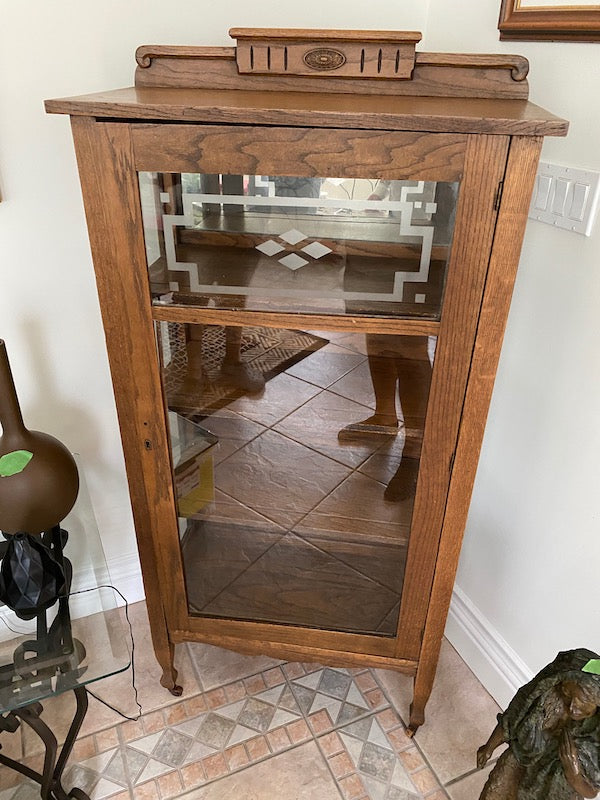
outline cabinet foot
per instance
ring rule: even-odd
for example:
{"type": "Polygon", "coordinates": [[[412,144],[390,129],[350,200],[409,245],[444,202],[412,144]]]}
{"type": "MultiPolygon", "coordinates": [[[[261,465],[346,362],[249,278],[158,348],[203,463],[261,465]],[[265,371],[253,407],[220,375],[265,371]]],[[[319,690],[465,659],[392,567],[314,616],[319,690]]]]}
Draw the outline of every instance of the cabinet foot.
{"type": "Polygon", "coordinates": [[[183,690],[182,686],[177,684],[177,671],[171,666],[164,669],[160,682],[161,686],[165,688],[173,695],[178,697],[182,695],[183,690]]]}
{"type": "Polygon", "coordinates": [[[410,706],[409,723],[407,730],[407,735],[409,738],[413,738],[419,727],[424,724],[425,720],[424,708],[415,707],[414,701],[410,706]]]}

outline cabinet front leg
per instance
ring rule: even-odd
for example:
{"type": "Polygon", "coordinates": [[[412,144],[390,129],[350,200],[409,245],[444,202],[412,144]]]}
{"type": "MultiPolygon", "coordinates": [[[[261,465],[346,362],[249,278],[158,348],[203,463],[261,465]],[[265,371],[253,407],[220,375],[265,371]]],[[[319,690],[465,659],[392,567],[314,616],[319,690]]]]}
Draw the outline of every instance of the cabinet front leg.
{"type": "Polygon", "coordinates": [[[425,712],[424,714],[425,703],[417,703],[414,699],[410,706],[409,719],[409,725],[407,729],[407,735],[410,739],[414,736],[420,726],[424,724],[425,720],[425,712]]]}
{"type": "Polygon", "coordinates": [[[164,670],[160,681],[161,685],[169,691],[173,695],[177,697],[181,696],[183,691],[182,686],[177,684],[177,680],[178,674],[174,666],[174,660],[175,648],[173,642],[167,641],[166,649],[156,650],[156,656],[160,666],[164,670]]]}
{"type": "Polygon", "coordinates": [[[424,724],[425,720],[425,708],[431,694],[435,672],[435,666],[427,665],[420,661],[414,680],[413,693],[413,699],[410,707],[409,720],[407,735],[412,738],[420,726],[424,724]]]}
{"type": "Polygon", "coordinates": [[[175,646],[170,639],[166,620],[162,604],[156,593],[147,589],[146,594],[146,603],[153,646],[156,659],[162,670],[162,675],[160,679],[160,684],[175,696],[181,696],[183,689],[177,682],[178,675],[174,665],[175,646]]]}

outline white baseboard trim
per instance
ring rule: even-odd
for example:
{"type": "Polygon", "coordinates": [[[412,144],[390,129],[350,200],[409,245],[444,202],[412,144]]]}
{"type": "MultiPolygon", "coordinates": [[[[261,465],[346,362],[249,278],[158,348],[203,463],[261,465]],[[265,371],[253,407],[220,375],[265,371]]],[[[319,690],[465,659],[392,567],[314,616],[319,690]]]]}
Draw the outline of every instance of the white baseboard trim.
{"type": "Polygon", "coordinates": [[[128,555],[110,559],[108,563],[108,569],[112,583],[124,596],[129,604],[134,603],[145,599],[145,595],[140,564],[137,554],[133,553],[128,555]]]}
{"type": "Polygon", "coordinates": [[[533,677],[533,673],[502,637],[459,586],[455,586],[446,628],[446,637],[490,694],[502,708],[506,707],[518,689],[533,677]]]}
{"type": "MultiPolygon", "coordinates": [[[[70,599],[69,608],[72,619],[82,618],[106,609],[126,604],[122,598],[110,590],[86,591],[100,585],[110,585],[118,589],[129,604],[144,600],[145,596],[140,566],[137,554],[133,553],[112,559],[105,565],[90,565],[74,571],[72,583],[74,594],[70,599]],[[78,594],[78,590],[83,590],[82,594],[78,594]]],[[[18,618],[4,605],[0,610],[0,642],[9,642],[14,638],[15,633],[35,637],[36,620],[25,621],[18,618]]],[[[50,620],[54,617],[51,612],[50,620]]]]}

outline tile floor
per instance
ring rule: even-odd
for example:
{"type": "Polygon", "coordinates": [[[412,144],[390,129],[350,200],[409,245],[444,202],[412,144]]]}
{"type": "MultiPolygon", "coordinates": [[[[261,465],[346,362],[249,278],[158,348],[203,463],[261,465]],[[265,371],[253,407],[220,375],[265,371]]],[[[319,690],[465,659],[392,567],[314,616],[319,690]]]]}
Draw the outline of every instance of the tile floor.
{"type": "MultiPolygon", "coordinates": [[[[182,698],[174,698],[158,684],[160,673],[151,652],[145,605],[141,602],[130,609],[136,642],[136,681],[143,713],[137,721],[120,721],[118,716],[91,697],[89,712],[65,774],[65,786],[79,785],[95,800],[165,800],[185,795],[190,800],[272,800],[448,800],[477,800],[487,774],[474,770],[475,752],[494,726],[498,708],[449,644],[444,645],[427,721],[412,740],[406,736],[405,726],[412,682],[405,676],[381,670],[340,670],[313,664],[286,663],[263,657],[246,657],[207,645],[189,644],[178,646],[177,662],[185,692],[182,698]]],[[[135,711],[130,670],[89,687],[98,695],[132,716],[135,711]]],[[[28,729],[23,735],[0,734],[4,752],[39,768],[40,747],[28,729]]],[[[0,800],[34,800],[36,787],[0,767],[0,800]]],[[[72,701],[67,694],[44,703],[44,716],[60,736],[65,734],[72,701]]]]}

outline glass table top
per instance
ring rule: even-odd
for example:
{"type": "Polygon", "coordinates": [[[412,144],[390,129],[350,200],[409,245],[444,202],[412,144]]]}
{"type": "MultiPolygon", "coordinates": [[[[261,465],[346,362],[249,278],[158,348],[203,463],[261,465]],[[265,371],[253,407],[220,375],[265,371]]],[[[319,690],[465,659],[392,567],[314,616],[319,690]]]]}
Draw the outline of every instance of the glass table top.
{"type": "MultiPolygon", "coordinates": [[[[76,505],[60,526],[69,533],[63,555],[72,563],[73,573],[69,594],[60,598],[42,617],[29,620],[23,619],[5,605],[0,605],[0,713],[13,710],[126,670],[131,664],[131,636],[121,598],[116,588],[112,586],[79,455],[75,457],[79,467],[80,489],[76,505]]],[[[0,558],[5,553],[7,542],[0,535],[0,558]]]]}

